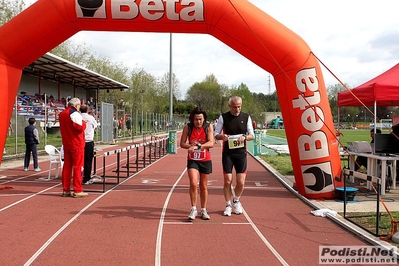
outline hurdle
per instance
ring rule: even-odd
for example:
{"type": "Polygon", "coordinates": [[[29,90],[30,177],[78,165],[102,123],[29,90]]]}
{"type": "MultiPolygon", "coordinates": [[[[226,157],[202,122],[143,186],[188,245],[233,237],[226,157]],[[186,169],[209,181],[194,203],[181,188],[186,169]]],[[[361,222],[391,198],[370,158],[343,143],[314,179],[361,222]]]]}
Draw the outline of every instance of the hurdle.
{"type": "Polygon", "coordinates": [[[154,152],[152,153],[155,159],[158,159],[164,156],[167,152],[167,138],[158,136],[151,135],[151,141],[153,144],[153,148],[150,150],[154,152]]]}
{"type": "MultiPolygon", "coordinates": [[[[94,168],[92,177],[100,180],[94,181],[92,185],[101,183],[103,193],[112,188],[120,184],[121,180],[129,178],[132,174],[137,172],[153,163],[167,154],[167,144],[168,138],[159,138],[143,143],[137,143],[110,151],[104,152],[101,156],[96,151],[94,159],[94,168]],[[97,159],[102,159],[102,166],[98,169],[97,159]],[[116,166],[111,170],[109,169],[112,164],[116,166]],[[109,173],[115,173],[112,175],[109,173]]],[[[84,190],[88,192],[100,192],[97,190],[84,190]]]]}
{"type": "Polygon", "coordinates": [[[347,169],[344,169],[344,185],[343,189],[344,193],[344,202],[343,200],[344,208],[344,219],[349,221],[375,236],[379,237],[381,235],[379,232],[380,217],[381,215],[379,202],[380,200],[381,178],[373,176],[347,169]],[[366,181],[375,184],[376,188],[374,188],[376,195],[376,210],[374,216],[373,214],[349,215],[347,211],[347,205],[348,201],[347,196],[347,180],[352,177],[366,181]],[[360,219],[366,217],[376,217],[376,225],[373,231],[370,229],[363,226],[355,220],[360,218],[360,219]]]}

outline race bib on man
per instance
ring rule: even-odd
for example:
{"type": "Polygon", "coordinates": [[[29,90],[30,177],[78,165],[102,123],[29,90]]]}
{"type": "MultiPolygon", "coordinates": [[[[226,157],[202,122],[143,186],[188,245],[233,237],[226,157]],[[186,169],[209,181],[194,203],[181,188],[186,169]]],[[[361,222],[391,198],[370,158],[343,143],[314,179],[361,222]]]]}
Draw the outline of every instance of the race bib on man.
{"type": "Polygon", "coordinates": [[[244,142],[243,142],[239,144],[238,142],[238,138],[242,136],[242,134],[238,134],[240,135],[231,135],[228,140],[228,145],[229,149],[233,149],[242,148],[244,147],[244,142]]]}
{"type": "Polygon", "coordinates": [[[189,159],[192,160],[204,160],[206,157],[206,150],[204,150],[198,149],[200,150],[195,150],[191,153],[189,155],[189,159]]]}

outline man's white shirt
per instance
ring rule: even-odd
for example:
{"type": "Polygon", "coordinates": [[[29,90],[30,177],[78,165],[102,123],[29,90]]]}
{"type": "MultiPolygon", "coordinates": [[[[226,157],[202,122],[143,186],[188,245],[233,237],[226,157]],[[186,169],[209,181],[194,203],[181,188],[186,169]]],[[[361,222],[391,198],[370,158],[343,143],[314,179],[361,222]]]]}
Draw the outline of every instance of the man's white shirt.
{"type": "Polygon", "coordinates": [[[85,140],[86,142],[93,141],[94,139],[94,131],[97,127],[97,122],[93,116],[86,113],[82,113],[82,118],[87,121],[86,123],[85,136],[85,140]]]}

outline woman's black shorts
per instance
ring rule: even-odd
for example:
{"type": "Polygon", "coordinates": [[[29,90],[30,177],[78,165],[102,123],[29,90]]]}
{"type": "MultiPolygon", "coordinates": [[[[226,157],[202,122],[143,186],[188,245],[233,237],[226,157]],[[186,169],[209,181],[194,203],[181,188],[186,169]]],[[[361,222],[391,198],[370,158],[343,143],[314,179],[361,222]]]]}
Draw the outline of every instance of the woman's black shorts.
{"type": "Polygon", "coordinates": [[[201,162],[193,160],[188,160],[187,163],[187,168],[190,169],[190,168],[198,170],[199,172],[204,174],[208,174],[212,173],[212,163],[211,159],[210,161],[201,162]]]}

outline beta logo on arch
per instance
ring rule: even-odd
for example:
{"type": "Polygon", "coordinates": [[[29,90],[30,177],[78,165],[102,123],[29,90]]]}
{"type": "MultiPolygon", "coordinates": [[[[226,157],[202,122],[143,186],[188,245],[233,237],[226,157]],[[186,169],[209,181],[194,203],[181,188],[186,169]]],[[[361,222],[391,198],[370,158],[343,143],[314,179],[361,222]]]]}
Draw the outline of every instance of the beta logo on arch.
{"type": "Polygon", "coordinates": [[[102,19],[106,18],[128,20],[133,20],[140,16],[146,20],[155,21],[160,20],[166,16],[167,20],[177,21],[182,20],[187,22],[196,21],[204,21],[204,5],[203,0],[182,0],[178,1],[174,0],[143,0],[138,3],[134,0],[76,0],[76,12],[77,18],[89,18],[102,19]],[[110,14],[107,13],[106,5],[110,5],[110,14]]]}

